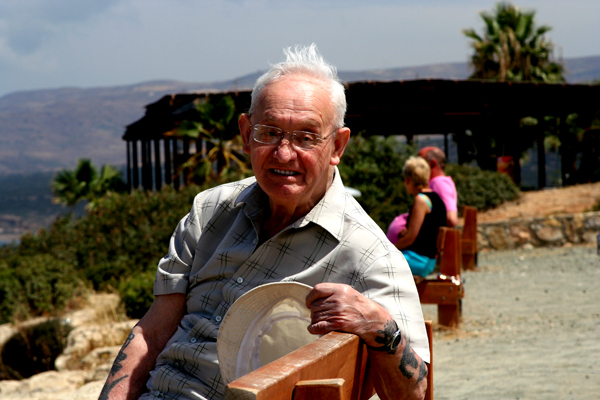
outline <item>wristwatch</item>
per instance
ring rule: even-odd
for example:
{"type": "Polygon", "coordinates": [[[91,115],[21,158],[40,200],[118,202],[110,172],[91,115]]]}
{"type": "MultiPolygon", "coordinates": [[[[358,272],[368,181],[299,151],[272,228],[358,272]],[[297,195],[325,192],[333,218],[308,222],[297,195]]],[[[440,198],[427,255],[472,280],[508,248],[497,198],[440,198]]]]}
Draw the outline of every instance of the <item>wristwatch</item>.
{"type": "Polygon", "coordinates": [[[379,347],[375,347],[369,346],[372,350],[379,351],[387,351],[389,355],[395,352],[399,345],[402,337],[400,328],[392,335],[392,336],[390,341],[386,345],[379,347]]]}

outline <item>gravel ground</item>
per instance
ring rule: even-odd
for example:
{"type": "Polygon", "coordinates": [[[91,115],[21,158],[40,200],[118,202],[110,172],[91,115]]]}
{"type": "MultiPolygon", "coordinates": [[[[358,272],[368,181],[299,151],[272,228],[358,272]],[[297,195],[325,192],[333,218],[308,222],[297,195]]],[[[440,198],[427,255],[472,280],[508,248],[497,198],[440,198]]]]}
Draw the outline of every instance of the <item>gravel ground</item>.
{"type": "MultiPolygon", "coordinates": [[[[459,329],[450,331],[437,328],[434,334],[434,396],[435,400],[452,399],[600,399],[600,258],[594,246],[543,248],[480,253],[478,271],[465,273],[465,297],[463,301],[463,320],[459,329]]],[[[437,320],[436,306],[423,305],[426,319],[437,320]]]]}

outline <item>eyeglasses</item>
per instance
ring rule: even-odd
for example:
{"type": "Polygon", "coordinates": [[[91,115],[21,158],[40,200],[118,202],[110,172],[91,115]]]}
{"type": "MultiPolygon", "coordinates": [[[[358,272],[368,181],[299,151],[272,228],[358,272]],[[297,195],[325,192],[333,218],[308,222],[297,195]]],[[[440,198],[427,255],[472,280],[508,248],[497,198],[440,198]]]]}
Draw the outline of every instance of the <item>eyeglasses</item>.
{"type": "Polygon", "coordinates": [[[290,134],[289,142],[294,145],[294,147],[305,150],[311,150],[318,146],[319,143],[331,136],[331,134],[325,137],[322,137],[318,134],[306,131],[298,131],[286,132],[281,129],[277,127],[257,124],[252,127],[253,131],[253,139],[257,142],[264,144],[275,145],[281,142],[285,136],[286,133],[290,134]]]}

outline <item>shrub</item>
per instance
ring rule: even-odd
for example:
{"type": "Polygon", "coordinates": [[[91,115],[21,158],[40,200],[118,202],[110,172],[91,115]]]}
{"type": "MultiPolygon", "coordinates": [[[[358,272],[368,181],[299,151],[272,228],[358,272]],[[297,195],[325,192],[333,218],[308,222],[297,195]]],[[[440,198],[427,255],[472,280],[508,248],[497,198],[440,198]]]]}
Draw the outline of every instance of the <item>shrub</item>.
{"type": "Polygon", "coordinates": [[[73,266],[48,254],[38,254],[30,256],[12,256],[5,260],[0,266],[0,323],[10,322],[14,317],[23,318],[30,316],[36,316],[53,313],[64,308],[67,302],[84,286],[75,271],[73,266]]]}
{"type": "Polygon", "coordinates": [[[132,275],[121,281],[119,285],[119,293],[127,315],[128,317],[138,319],[142,317],[150,307],[154,299],[153,292],[153,287],[156,271],[155,265],[151,265],[147,271],[132,275]]]}
{"type": "Polygon", "coordinates": [[[77,268],[85,272],[85,276],[92,284],[95,289],[106,289],[110,287],[117,287],[120,279],[144,271],[149,262],[156,262],[167,252],[169,240],[177,223],[189,212],[193,198],[201,189],[196,186],[188,186],[177,192],[171,188],[166,188],[156,193],[135,192],[127,195],[112,194],[99,201],[95,210],[77,222],[75,227],[79,240],[74,242],[74,253],[77,260],[77,268]]]}
{"type": "Polygon", "coordinates": [[[402,176],[402,168],[407,158],[414,153],[412,148],[401,143],[394,137],[385,138],[376,136],[366,138],[359,135],[350,139],[339,167],[344,184],[361,191],[361,196],[356,199],[365,210],[385,232],[389,224],[397,215],[408,211],[414,199],[406,192],[402,176]]]}
{"type": "Polygon", "coordinates": [[[520,193],[519,189],[507,175],[496,172],[483,170],[470,166],[449,164],[446,169],[446,174],[452,177],[456,185],[458,196],[458,202],[459,212],[463,205],[469,205],[475,207],[479,210],[486,210],[497,206],[507,201],[515,200],[519,197],[520,193]]]}

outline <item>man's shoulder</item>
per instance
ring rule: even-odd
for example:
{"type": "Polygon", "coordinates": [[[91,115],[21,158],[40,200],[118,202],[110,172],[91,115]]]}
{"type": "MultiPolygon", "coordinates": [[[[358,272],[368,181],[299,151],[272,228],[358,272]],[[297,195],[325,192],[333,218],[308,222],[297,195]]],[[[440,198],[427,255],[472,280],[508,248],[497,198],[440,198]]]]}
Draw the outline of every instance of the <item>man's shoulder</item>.
{"type": "Polygon", "coordinates": [[[244,200],[242,194],[253,185],[257,181],[253,176],[245,179],[238,181],[223,184],[203,191],[196,195],[194,202],[195,205],[204,209],[216,206],[225,202],[230,203],[236,203],[244,200]]]}
{"type": "Polygon", "coordinates": [[[430,188],[435,191],[438,192],[438,190],[455,190],[455,184],[451,176],[438,176],[433,178],[432,178],[429,183],[430,188]]]}
{"type": "Polygon", "coordinates": [[[385,233],[354,198],[348,195],[345,210],[345,234],[359,232],[361,239],[364,243],[376,241],[381,243],[380,249],[385,252],[397,250],[391,243],[385,233]]]}
{"type": "Polygon", "coordinates": [[[454,185],[454,182],[451,176],[447,175],[440,175],[433,178],[431,178],[430,183],[435,182],[435,183],[444,184],[449,184],[454,185]]]}

